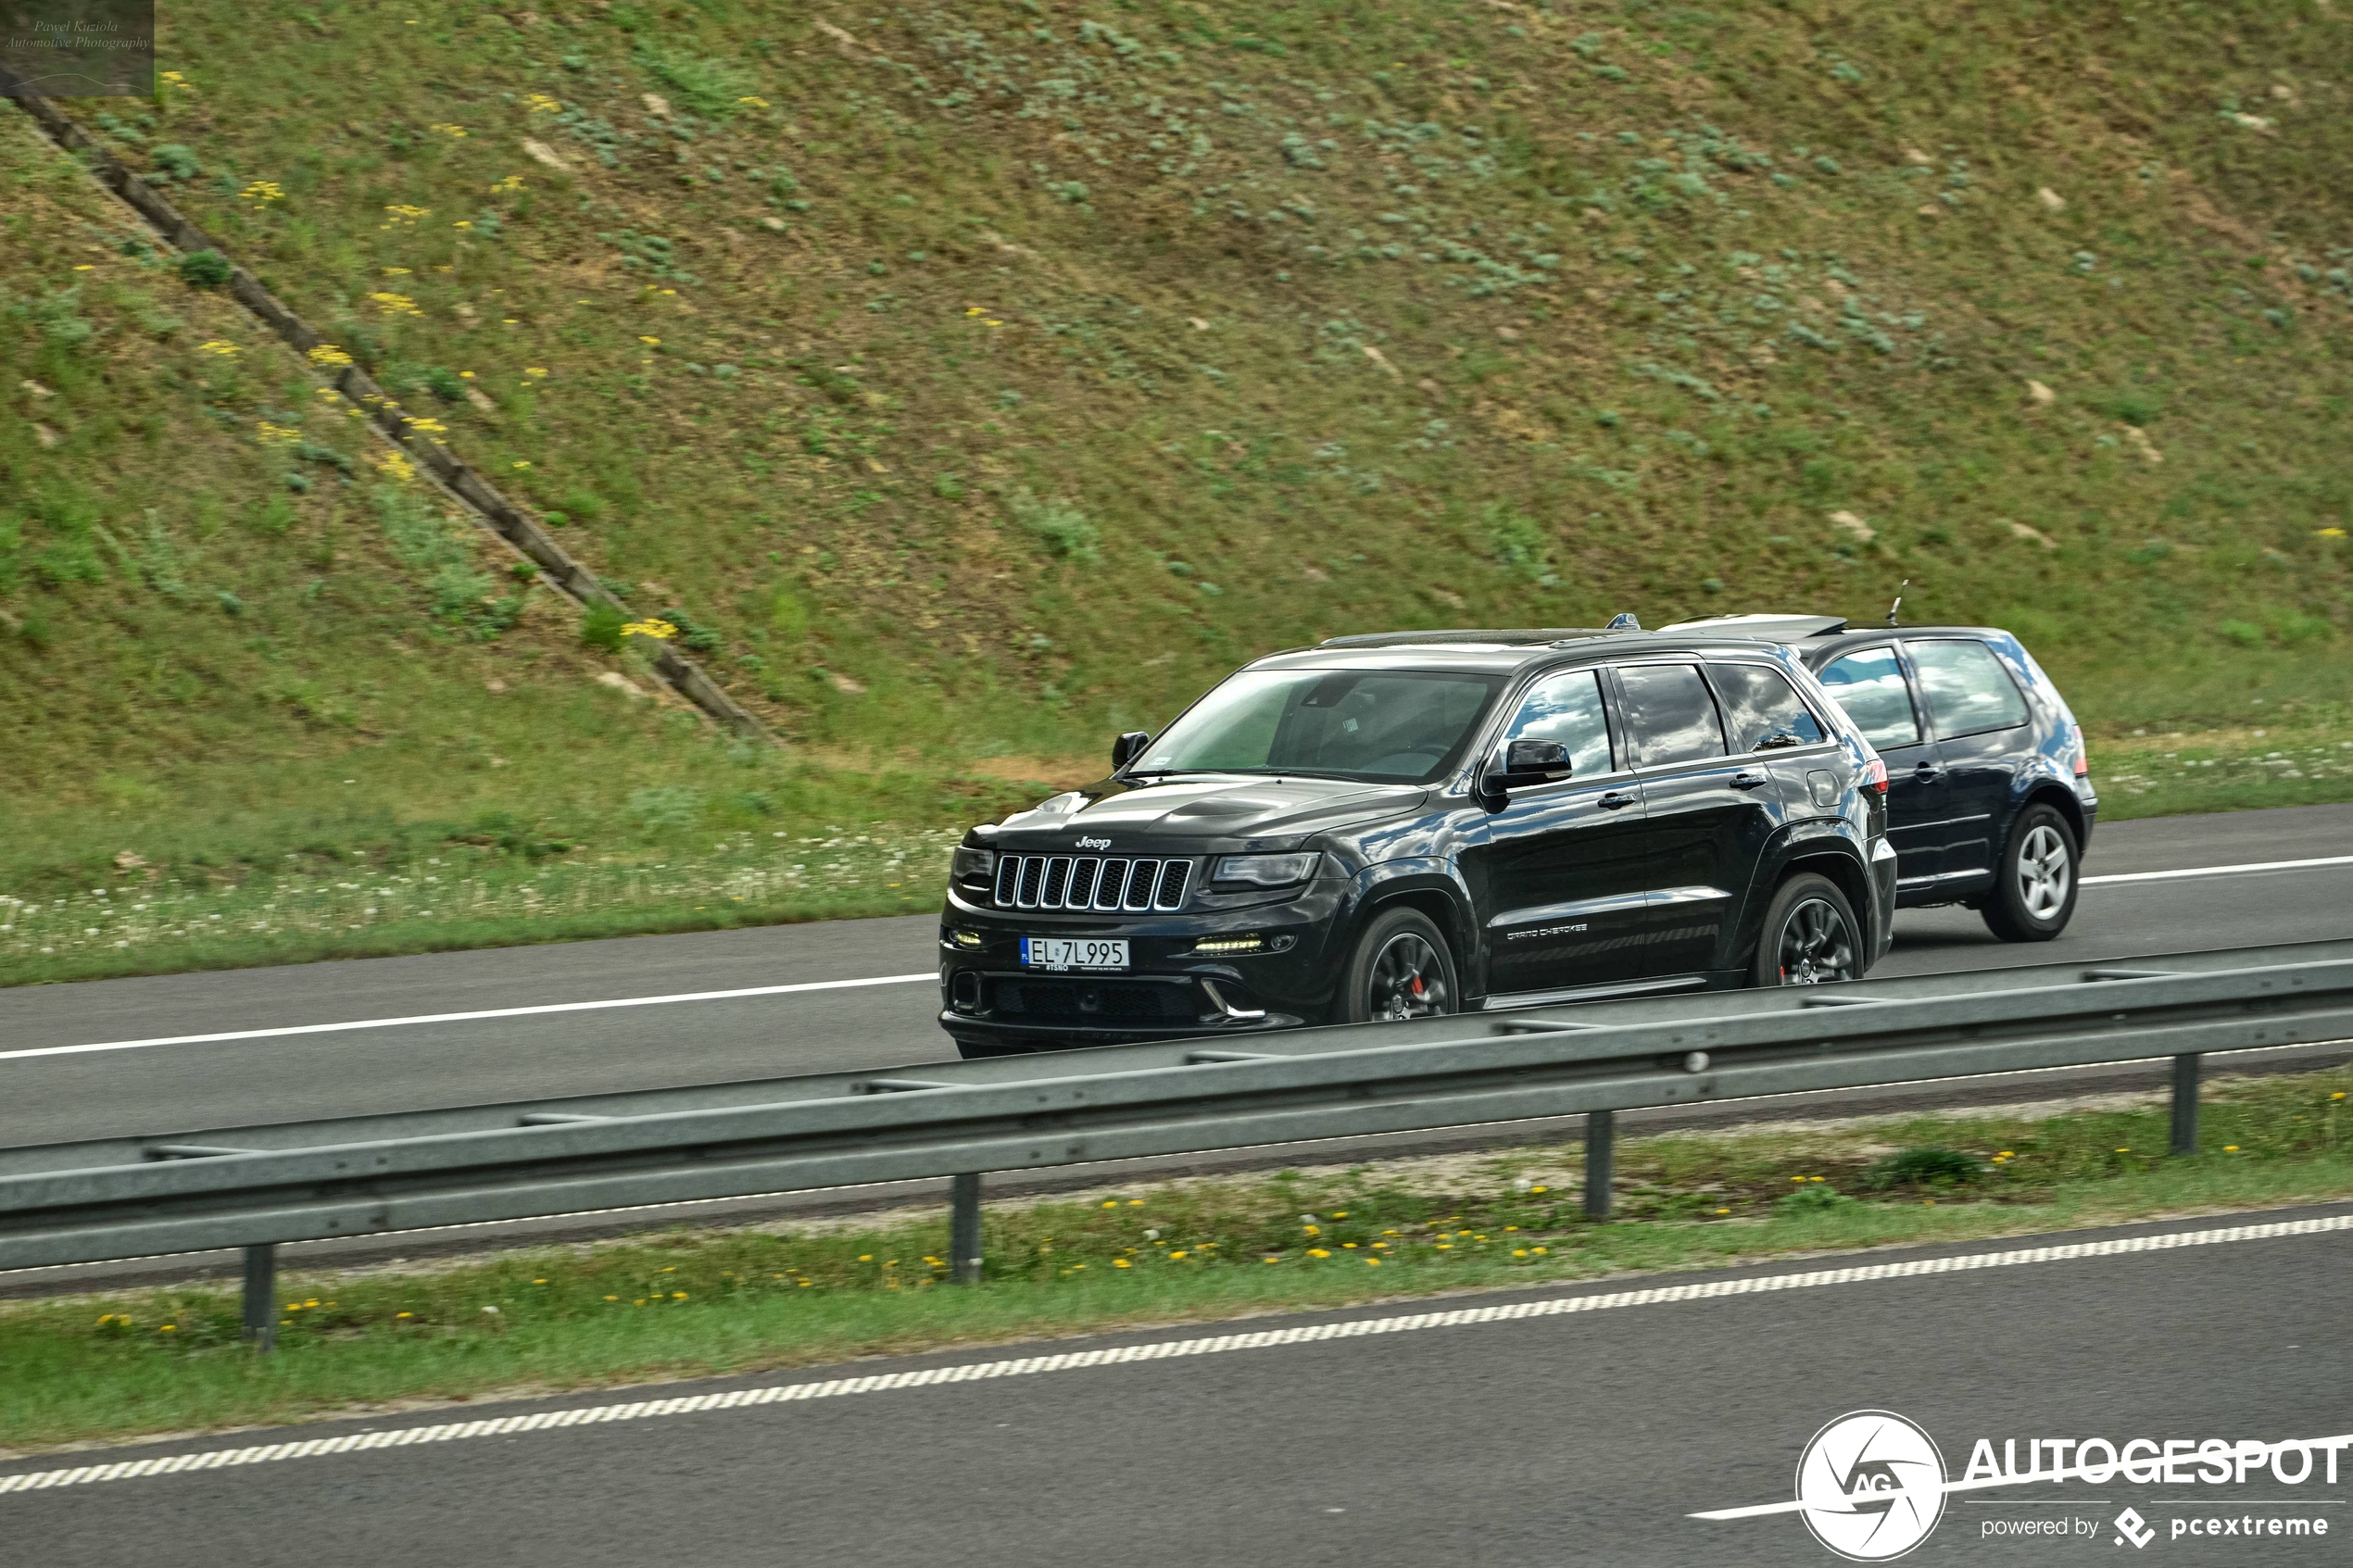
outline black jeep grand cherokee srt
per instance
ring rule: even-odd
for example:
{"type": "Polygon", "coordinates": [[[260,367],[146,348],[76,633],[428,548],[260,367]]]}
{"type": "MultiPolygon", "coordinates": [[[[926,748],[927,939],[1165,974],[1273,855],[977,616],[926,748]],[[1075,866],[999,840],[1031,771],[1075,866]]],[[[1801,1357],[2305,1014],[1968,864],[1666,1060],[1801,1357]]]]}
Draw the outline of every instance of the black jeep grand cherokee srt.
{"type": "Polygon", "coordinates": [[[955,856],[941,924],[942,1022],[966,1056],[1505,1008],[1646,992],[1855,979],[1887,948],[1896,888],[1883,765],[1798,657],[1769,642],[1737,634],[1539,630],[1351,636],[1256,660],[1217,685],[1159,734],[1120,736],[1108,779],[969,833],[955,856]]]}

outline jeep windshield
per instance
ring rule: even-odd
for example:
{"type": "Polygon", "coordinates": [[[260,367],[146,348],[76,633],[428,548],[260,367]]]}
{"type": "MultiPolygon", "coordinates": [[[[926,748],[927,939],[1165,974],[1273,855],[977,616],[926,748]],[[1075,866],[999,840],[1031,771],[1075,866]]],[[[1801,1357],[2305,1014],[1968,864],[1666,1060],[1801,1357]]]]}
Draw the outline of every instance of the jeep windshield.
{"type": "Polygon", "coordinates": [[[1456,765],[1481,716],[1503,684],[1503,676],[1471,673],[1310,669],[1239,671],[1210,692],[1171,725],[1126,771],[1133,774],[1203,771],[1311,775],[1388,783],[1432,783],[1456,765]]]}

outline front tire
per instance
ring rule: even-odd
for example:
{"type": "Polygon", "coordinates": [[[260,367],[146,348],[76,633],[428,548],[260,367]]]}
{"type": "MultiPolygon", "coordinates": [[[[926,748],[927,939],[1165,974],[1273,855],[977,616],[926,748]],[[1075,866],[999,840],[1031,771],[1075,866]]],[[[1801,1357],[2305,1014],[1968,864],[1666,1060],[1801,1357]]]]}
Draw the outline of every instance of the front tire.
{"type": "Polygon", "coordinates": [[[1753,966],[1753,984],[1759,986],[1803,985],[1845,982],[1860,978],[1865,965],[1865,942],[1852,906],[1839,886],[1819,873],[1802,872],[1782,883],[1767,909],[1753,966]]]}
{"type": "Polygon", "coordinates": [[[2014,823],[1997,867],[1995,886],[1982,907],[1982,919],[1994,935],[2007,942],[2041,942],[2057,937],[2070,921],[2080,886],[2079,850],[2074,834],[2064,816],[2050,804],[2029,805],[2014,823]]]}
{"type": "Polygon", "coordinates": [[[1360,938],[1343,976],[1343,1003],[1346,1022],[1397,1021],[1454,1013],[1460,1006],[1460,990],[1453,958],[1440,931],[1427,917],[1410,909],[1396,909],[1377,917],[1360,938]]]}

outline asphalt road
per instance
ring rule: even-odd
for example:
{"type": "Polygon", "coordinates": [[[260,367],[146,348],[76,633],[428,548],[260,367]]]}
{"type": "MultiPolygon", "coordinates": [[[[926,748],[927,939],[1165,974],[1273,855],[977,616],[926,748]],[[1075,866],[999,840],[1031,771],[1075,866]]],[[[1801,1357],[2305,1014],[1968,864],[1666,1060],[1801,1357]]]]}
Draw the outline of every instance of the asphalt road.
{"type": "MultiPolygon", "coordinates": [[[[1681,1298],[1627,1301],[1618,1283],[1117,1336],[771,1375],[335,1424],[3,1464],[6,1474],[588,1407],[1269,1330],[1281,1342],[1053,1371],[1017,1364],[979,1379],[403,1446],[0,1495],[0,1536],[48,1568],[76,1565],[551,1562],[1132,1564],[1269,1568],[1832,1563],[1793,1515],[1702,1523],[1692,1512],[1789,1500],[1799,1453],[1817,1429],[1852,1411],[1893,1411],[1924,1426],[1957,1478],[1978,1440],[2084,1439],[2306,1438],[2353,1433],[2352,1229],[2234,1240],[2198,1221],[2035,1239],[2087,1245],[2084,1256],[2032,1261],[1996,1244],[1869,1254],[1881,1276],[1718,1295],[1724,1283],[1827,1268],[1822,1260],[1642,1280],[1681,1298]],[[1416,1327],[1394,1320],[1419,1311],[1610,1296],[1584,1310],[1416,1327]],[[1387,1319],[1383,1333],[1326,1336],[1280,1331],[1387,1319]],[[1968,1268],[1917,1273],[1906,1264],[1974,1257],[1968,1268]]],[[[2243,1485],[2040,1484],[1956,1495],[1912,1560],[2033,1564],[2116,1557],[2112,1522],[2128,1504],[2158,1529],[2150,1555],[2221,1564],[2343,1562],[2353,1515],[2353,1452],[2288,1486],[2259,1470],[2243,1485]],[[2327,1537],[2174,1538],[2173,1521],[2327,1517],[2327,1537]],[[2096,1534],[2026,1539],[1989,1535],[1990,1522],[2086,1520],[2096,1534]]],[[[2237,1218],[2232,1223],[2344,1216],[2341,1207],[2237,1218]]]]}
{"type": "MultiPolygon", "coordinates": [[[[650,1006],[182,1044],[72,1055],[11,1056],[52,1047],[815,983],[926,976],[935,969],[935,919],[919,916],[0,990],[0,1145],[441,1106],[916,1063],[951,1054],[935,1022],[937,985],[925,980],[650,1006]]],[[[2086,884],[2073,926],[2057,943],[2029,948],[2000,944],[1965,909],[1916,910],[1899,918],[1896,948],[1874,973],[1926,972],[2353,935],[2353,864],[2165,881],[2086,884]]],[[[2094,835],[2086,878],[2353,855],[2353,805],[2106,824],[2094,835]]]]}

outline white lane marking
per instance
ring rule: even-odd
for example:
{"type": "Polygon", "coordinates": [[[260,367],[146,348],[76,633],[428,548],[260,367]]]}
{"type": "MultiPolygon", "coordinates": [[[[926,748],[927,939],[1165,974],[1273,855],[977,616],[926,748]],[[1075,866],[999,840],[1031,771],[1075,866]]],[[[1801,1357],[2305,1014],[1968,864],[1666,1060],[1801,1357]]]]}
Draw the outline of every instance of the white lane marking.
{"type": "Polygon", "coordinates": [[[0,1060],[333,1033],[760,997],[938,981],[936,971],[920,973],[790,984],[759,987],[464,1011],[78,1045],[0,1051],[0,1060]]]}
{"type": "Polygon", "coordinates": [[[2080,879],[2084,886],[2190,879],[2233,874],[2291,871],[2353,865],[2353,855],[2290,860],[2089,876],[2080,879]]]}
{"type": "Polygon", "coordinates": [[[1643,1288],[1040,1355],[495,1418],[34,1472],[0,1477],[0,1495],[348,1452],[833,1398],[1262,1348],[1647,1306],[2353,1230],[2352,1214],[1768,1275],[1643,1288]]]}

